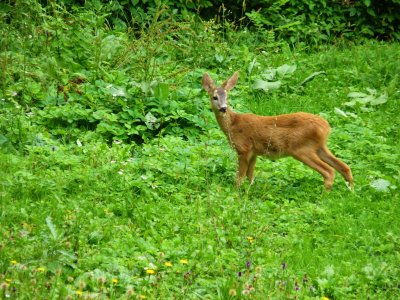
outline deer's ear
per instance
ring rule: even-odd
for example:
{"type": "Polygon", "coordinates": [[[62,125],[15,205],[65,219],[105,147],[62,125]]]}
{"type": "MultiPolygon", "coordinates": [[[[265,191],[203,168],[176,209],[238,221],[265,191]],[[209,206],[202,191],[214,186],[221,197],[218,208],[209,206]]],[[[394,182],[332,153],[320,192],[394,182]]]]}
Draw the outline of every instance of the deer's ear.
{"type": "Polygon", "coordinates": [[[238,77],[239,73],[237,70],[233,75],[222,84],[222,86],[226,91],[230,91],[236,84],[238,80],[238,77]]]}
{"type": "Polygon", "coordinates": [[[208,73],[205,73],[203,76],[202,81],[202,85],[205,90],[209,93],[213,91],[216,87],[214,82],[211,77],[210,77],[208,73]]]}

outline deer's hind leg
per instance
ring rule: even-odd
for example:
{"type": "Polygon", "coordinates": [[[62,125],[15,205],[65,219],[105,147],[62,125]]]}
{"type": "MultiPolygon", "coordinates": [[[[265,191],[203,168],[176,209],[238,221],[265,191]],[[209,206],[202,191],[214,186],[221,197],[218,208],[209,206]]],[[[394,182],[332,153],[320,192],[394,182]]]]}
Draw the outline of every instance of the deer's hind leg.
{"type": "Polygon", "coordinates": [[[335,172],[333,168],[332,168],[319,157],[316,152],[305,151],[303,152],[298,152],[294,154],[293,155],[294,158],[304,163],[321,174],[323,176],[324,180],[324,185],[327,191],[330,191],[335,177],[335,172]]]}
{"type": "Polygon", "coordinates": [[[352,173],[350,167],[332,154],[329,149],[325,146],[324,146],[320,148],[319,148],[317,152],[318,156],[325,162],[338,171],[345,179],[348,183],[351,190],[353,190],[354,186],[354,183],[352,173]]]}

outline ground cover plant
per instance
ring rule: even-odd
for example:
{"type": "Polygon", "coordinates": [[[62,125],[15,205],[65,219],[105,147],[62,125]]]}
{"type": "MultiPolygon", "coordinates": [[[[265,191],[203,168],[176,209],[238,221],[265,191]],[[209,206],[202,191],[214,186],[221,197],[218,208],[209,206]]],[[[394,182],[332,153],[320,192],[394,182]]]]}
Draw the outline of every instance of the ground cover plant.
{"type": "Polygon", "coordinates": [[[236,30],[232,24],[171,18],[166,10],[157,11],[131,31],[121,23],[111,25],[102,6],[73,11],[57,5],[43,7],[21,0],[18,12],[29,15],[31,19],[16,24],[11,20],[2,25],[0,114],[0,296],[11,299],[295,299],[395,299],[399,297],[400,210],[398,184],[400,177],[398,120],[400,92],[400,47],[398,43],[367,41],[347,43],[342,40],[332,45],[319,44],[318,49],[277,39],[246,28],[236,30]],[[230,103],[235,111],[268,115],[304,111],[322,115],[333,127],[329,148],[352,168],[355,181],[355,193],[349,192],[342,178],[337,174],[331,193],[322,192],[322,181],[319,174],[291,158],[274,161],[258,160],[255,184],[235,188],[236,155],[217,125],[201,86],[201,78],[205,70],[220,82],[236,70],[240,72],[239,82],[230,95],[230,103]]]}

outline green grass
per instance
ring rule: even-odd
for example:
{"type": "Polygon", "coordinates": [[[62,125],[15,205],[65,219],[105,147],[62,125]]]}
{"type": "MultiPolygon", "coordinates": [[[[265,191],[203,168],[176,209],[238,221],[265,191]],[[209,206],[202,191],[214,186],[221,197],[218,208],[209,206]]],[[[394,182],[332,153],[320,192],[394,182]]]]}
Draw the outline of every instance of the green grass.
{"type": "MultiPolygon", "coordinates": [[[[256,182],[250,187],[246,182],[240,190],[234,188],[236,158],[208,108],[208,97],[200,91],[200,70],[182,75],[180,82],[184,95],[189,95],[206,129],[200,135],[189,137],[161,135],[140,146],[133,143],[105,142],[88,132],[82,142],[54,139],[45,126],[29,121],[29,117],[8,115],[9,122],[20,127],[19,132],[29,137],[29,131],[42,132],[35,142],[27,143],[20,152],[4,147],[0,153],[0,290],[1,296],[13,299],[72,299],[76,298],[115,299],[125,298],[168,299],[290,299],[294,298],[307,299],[395,299],[399,297],[400,211],[398,185],[400,177],[398,121],[399,107],[399,44],[368,44],[342,49],[329,47],[315,54],[287,49],[277,54],[253,54],[259,64],[250,77],[246,75],[247,65],[239,60],[236,65],[241,67],[241,76],[237,87],[231,94],[231,101],[236,111],[270,115],[300,111],[316,112],[328,119],[333,128],[329,145],[333,152],[352,167],[355,180],[355,193],[350,193],[338,173],[331,193],[322,193],[323,182],[320,175],[291,158],[274,161],[259,159],[256,168],[256,182]],[[297,70],[285,79],[281,89],[267,93],[251,90],[252,82],[268,68],[275,68],[285,63],[297,65],[297,70]],[[354,91],[365,92],[369,88],[388,95],[388,101],[382,105],[349,107],[344,105],[348,100],[347,93],[354,91]],[[327,76],[318,76],[301,88],[296,87],[307,76],[316,71],[325,71],[327,76]],[[379,179],[389,183],[390,187],[379,190],[371,185],[379,179]],[[340,108],[348,117],[335,113],[335,108],[340,108]]],[[[230,75],[231,70],[221,69],[220,82],[230,75]]],[[[235,48],[232,55],[240,56],[241,52],[235,48]]],[[[17,140],[29,139],[21,135],[17,140]]]]}

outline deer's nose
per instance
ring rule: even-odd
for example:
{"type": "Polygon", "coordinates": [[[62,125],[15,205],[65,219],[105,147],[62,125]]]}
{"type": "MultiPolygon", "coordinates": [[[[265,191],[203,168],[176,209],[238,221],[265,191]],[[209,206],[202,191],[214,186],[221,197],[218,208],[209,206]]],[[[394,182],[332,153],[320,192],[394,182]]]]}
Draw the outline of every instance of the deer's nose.
{"type": "Polygon", "coordinates": [[[227,111],[227,107],[222,107],[218,110],[221,112],[225,113],[227,111]]]}

